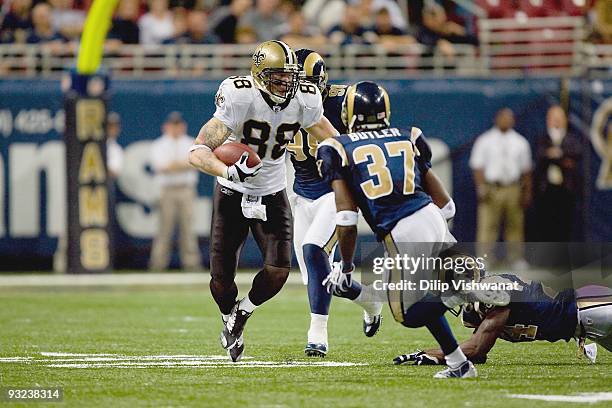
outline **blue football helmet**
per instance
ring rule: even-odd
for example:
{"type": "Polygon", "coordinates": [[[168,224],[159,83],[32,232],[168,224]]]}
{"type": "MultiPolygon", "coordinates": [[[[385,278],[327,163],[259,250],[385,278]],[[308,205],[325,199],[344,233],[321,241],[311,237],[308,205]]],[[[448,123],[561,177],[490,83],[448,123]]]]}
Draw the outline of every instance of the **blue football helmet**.
{"type": "Polygon", "coordinates": [[[359,131],[376,130],[390,127],[390,103],[387,91],[376,83],[368,81],[361,81],[349,87],[346,93],[342,108],[342,119],[347,128],[349,133],[359,131]]]}
{"type": "Polygon", "coordinates": [[[325,93],[328,80],[328,74],[325,62],[319,54],[309,49],[300,49],[296,51],[296,55],[300,72],[304,80],[312,83],[318,87],[323,96],[325,93]]]}

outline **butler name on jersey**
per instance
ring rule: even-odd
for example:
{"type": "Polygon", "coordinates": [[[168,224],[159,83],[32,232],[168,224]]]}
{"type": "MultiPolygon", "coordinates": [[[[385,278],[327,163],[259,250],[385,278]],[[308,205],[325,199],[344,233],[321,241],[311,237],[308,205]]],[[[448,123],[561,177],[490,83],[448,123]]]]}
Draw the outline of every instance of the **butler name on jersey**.
{"type": "Polygon", "coordinates": [[[255,79],[250,76],[232,76],[222,82],[215,98],[216,108],[214,115],[233,132],[228,140],[240,142],[250,146],[262,158],[263,167],[257,175],[241,183],[233,182],[221,177],[217,178],[219,183],[234,190],[252,195],[262,196],[278,192],[286,187],[285,153],[287,145],[301,128],[308,128],[319,122],[323,114],[323,109],[320,92],[313,84],[299,83],[294,97],[281,103],[276,102],[272,97],[255,86],[255,79]]]}

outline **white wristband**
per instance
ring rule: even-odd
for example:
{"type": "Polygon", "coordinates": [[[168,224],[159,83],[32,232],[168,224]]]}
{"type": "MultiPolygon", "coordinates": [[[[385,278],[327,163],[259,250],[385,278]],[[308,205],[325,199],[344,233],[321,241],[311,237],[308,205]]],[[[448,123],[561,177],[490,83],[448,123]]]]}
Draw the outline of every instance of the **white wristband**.
{"type": "Polygon", "coordinates": [[[358,212],[346,210],[342,211],[336,212],[336,225],[341,226],[352,226],[357,225],[358,219],[358,212]]]}
{"type": "Polygon", "coordinates": [[[207,150],[212,152],[212,150],[209,146],[200,144],[195,144],[190,147],[189,152],[192,152],[199,149],[207,149],[207,150]]]}
{"type": "Polygon", "coordinates": [[[451,199],[442,209],[441,207],[441,211],[443,215],[446,220],[449,220],[453,218],[456,212],[455,204],[453,200],[451,199]]]}

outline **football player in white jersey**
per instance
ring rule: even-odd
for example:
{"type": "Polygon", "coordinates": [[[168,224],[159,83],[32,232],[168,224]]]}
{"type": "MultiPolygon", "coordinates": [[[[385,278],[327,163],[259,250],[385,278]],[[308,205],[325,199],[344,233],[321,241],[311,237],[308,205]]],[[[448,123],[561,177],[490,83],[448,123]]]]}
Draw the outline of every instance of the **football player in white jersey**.
{"type": "Polygon", "coordinates": [[[215,98],[216,110],[213,117],[201,129],[190,154],[190,163],[198,169],[217,178],[214,196],[210,249],[211,267],[211,292],[220,309],[224,325],[221,342],[233,361],[239,361],[244,351],[243,331],[246,321],[255,309],[278,293],[288,277],[291,259],[292,215],[286,192],[285,149],[301,127],[318,140],[323,140],[339,133],[324,116],[320,92],[315,85],[300,82],[296,55],[290,47],[279,41],[268,41],[259,45],[253,54],[250,76],[232,76],[223,81],[215,98]],[[248,295],[237,302],[238,290],[234,280],[240,252],[250,229],[263,255],[263,267],[255,277],[248,295]],[[251,169],[245,164],[248,157],[246,153],[233,166],[227,166],[213,154],[213,150],[228,140],[247,144],[258,153],[263,163],[251,169]]]}

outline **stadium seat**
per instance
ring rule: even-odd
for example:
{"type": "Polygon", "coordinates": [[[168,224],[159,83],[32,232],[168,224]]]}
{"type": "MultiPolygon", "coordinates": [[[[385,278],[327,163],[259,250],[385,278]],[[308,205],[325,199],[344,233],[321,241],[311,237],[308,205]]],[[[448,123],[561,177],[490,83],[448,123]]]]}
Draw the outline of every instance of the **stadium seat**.
{"type": "Polygon", "coordinates": [[[560,0],[560,7],[563,12],[563,14],[571,16],[584,16],[592,6],[593,2],[592,0],[560,0]]]}
{"type": "Polygon", "coordinates": [[[489,18],[509,18],[513,17],[515,11],[514,2],[511,0],[476,0],[476,4],[484,10],[486,11],[489,18]]]}
{"type": "Polygon", "coordinates": [[[525,13],[529,17],[544,17],[556,15],[558,12],[558,3],[554,0],[519,0],[519,9],[525,13]]]}

